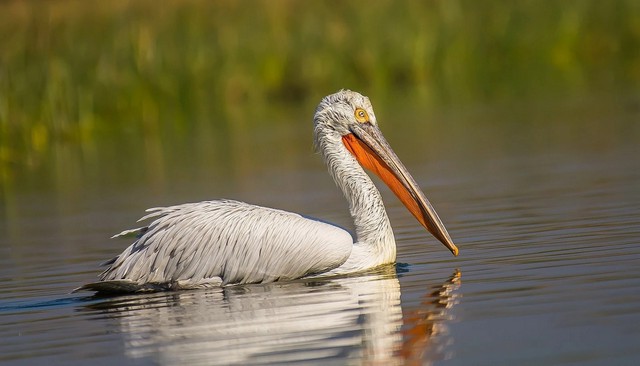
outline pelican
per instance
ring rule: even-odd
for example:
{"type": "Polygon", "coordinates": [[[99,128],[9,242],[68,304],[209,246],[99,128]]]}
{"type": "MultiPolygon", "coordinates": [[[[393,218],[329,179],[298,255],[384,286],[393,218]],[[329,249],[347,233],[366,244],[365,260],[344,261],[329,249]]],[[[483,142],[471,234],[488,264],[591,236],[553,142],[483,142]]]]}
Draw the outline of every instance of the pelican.
{"type": "Polygon", "coordinates": [[[335,225],[289,212],[223,199],[151,209],[140,221],[154,219],[148,226],[122,232],[114,237],[135,236],[135,241],[118,256],[104,263],[107,269],[100,274],[98,282],[86,284],[76,289],[103,292],[141,292],[216,287],[236,284],[265,283],[314,276],[340,275],[359,272],[386,264],[395,263],[396,247],[393,231],[380,194],[363,167],[377,175],[394,193],[423,227],[457,256],[458,250],[436,212],[417,184],[386,141],[380,130],[371,104],[368,98],[354,91],[342,90],[322,99],[314,114],[314,145],[326,164],[331,175],[347,200],[355,228],[356,242],[349,232],[335,225]]]}

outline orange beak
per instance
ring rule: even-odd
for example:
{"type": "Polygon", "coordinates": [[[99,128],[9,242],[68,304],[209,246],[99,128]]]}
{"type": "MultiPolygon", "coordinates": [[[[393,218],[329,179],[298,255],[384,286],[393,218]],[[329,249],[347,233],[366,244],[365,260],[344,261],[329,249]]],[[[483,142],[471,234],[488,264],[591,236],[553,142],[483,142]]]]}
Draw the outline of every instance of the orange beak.
{"type": "Polygon", "coordinates": [[[394,193],[418,221],[436,238],[441,242],[457,257],[459,251],[449,235],[444,225],[418,185],[388,144],[377,127],[370,123],[361,123],[352,126],[351,133],[342,137],[343,143],[360,164],[377,175],[394,193]]]}

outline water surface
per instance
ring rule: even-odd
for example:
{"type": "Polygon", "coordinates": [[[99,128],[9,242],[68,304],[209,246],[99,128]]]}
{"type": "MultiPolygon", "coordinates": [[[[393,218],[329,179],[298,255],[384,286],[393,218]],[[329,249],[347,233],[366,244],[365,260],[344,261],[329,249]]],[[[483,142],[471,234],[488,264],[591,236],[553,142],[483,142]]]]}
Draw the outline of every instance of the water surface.
{"type": "MultiPolygon", "coordinates": [[[[195,152],[187,145],[176,147],[143,146],[139,151],[124,150],[118,159],[53,157],[80,167],[50,179],[20,178],[5,201],[0,224],[0,361],[4,364],[280,364],[284,363],[327,364],[636,364],[640,357],[637,342],[640,336],[640,143],[639,113],[632,95],[621,99],[596,96],[565,103],[549,102],[521,109],[502,105],[444,111],[437,115],[408,113],[400,118],[384,108],[377,112],[384,134],[427,194],[462,252],[457,259],[425,232],[386,189],[382,189],[397,237],[399,263],[359,276],[198,291],[98,298],[87,294],[68,294],[73,288],[96,277],[98,263],[120,252],[129,242],[106,238],[134,224],[145,208],[219,197],[239,199],[307,214],[350,227],[346,205],[311,147],[311,128],[307,113],[297,112],[280,118],[303,121],[247,130],[243,138],[195,152]]],[[[118,150],[105,145],[101,151],[118,150]]]]}

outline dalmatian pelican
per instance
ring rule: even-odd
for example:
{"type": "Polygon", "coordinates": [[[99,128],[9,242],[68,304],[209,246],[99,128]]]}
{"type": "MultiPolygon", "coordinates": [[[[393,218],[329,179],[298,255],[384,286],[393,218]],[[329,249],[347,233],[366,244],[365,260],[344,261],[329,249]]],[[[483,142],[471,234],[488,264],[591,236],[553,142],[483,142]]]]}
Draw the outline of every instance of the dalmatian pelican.
{"type": "Polygon", "coordinates": [[[185,289],[291,280],[305,277],[339,275],[359,272],[386,264],[394,263],[396,259],[396,245],[393,232],[380,194],[363,167],[377,175],[394,193],[423,227],[455,255],[459,252],[436,212],[417,184],[383,137],[369,99],[357,92],[342,90],[322,99],[314,114],[314,142],[330,173],[347,200],[355,228],[355,241],[349,232],[335,225],[289,212],[223,199],[151,209],[140,221],[152,220],[148,226],[122,232],[114,237],[135,236],[135,241],[119,255],[104,263],[106,270],[100,274],[98,282],[86,284],[75,290],[89,290],[101,292],[140,292],[185,289]]]}

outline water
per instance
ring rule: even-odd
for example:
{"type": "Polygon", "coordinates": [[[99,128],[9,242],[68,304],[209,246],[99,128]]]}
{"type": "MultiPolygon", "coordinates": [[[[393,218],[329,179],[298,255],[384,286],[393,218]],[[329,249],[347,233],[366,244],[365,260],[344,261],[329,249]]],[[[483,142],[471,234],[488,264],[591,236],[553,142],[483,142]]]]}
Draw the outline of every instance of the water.
{"type": "Polygon", "coordinates": [[[462,253],[456,258],[427,234],[385,188],[383,192],[398,241],[398,263],[360,276],[207,290],[104,298],[68,293],[75,287],[96,277],[98,263],[120,252],[129,243],[105,238],[133,225],[147,207],[218,197],[229,197],[303,213],[350,226],[345,204],[310,146],[310,125],[286,123],[246,132],[247,142],[237,141],[232,147],[236,154],[190,159],[188,146],[160,164],[152,165],[153,147],[129,156],[133,169],[105,158],[99,170],[92,161],[72,163],[83,168],[42,181],[28,175],[4,202],[0,241],[0,363],[16,365],[47,364],[450,364],[458,365],[531,364],[636,364],[640,358],[637,342],[640,337],[640,117],[632,98],[602,100],[594,97],[567,103],[546,103],[518,112],[504,106],[478,107],[419,118],[392,118],[391,107],[378,112],[383,131],[438,211],[462,253]]]}

